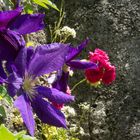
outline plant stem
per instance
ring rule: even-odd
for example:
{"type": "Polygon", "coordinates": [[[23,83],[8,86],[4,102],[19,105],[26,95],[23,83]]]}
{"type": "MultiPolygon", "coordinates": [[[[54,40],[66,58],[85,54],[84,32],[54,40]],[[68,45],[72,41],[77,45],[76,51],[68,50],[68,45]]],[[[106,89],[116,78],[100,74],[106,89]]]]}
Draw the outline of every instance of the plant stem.
{"type": "Polygon", "coordinates": [[[71,92],[79,85],[87,80],[85,78],[83,79],[76,84],[72,87],[71,92]]]}
{"type": "Polygon", "coordinates": [[[57,41],[57,37],[58,35],[56,33],[57,30],[59,30],[62,23],[62,21],[64,17],[65,14],[63,10],[64,4],[64,0],[61,0],[61,4],[59,18],[57,23],[55,23],[55,25],[52,36],[53,36],[51,41],[52,43],[57,41]]]}

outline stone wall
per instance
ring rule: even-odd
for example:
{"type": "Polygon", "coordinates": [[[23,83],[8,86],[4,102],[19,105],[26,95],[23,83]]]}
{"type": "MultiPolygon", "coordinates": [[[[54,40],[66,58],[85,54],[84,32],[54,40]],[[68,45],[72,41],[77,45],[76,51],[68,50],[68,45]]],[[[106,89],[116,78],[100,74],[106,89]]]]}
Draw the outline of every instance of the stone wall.
{"type": "MultiPolygon", "coordinates": [[[[88,49],[84,52],[83,56],[87,57],[88,50],[93,50],[96,48],[100,48],[106,51],[109,55],[112,63],[116,65],[117,71],[117,78],[113,85],[106,87],[105,86],[100,89],[89,89],[89,86],[83,88],[82,84],[78,89],[77,102],[88,102],[98,91],[102,96],[96,101],[97,107],[92,109],[91,110],[90,116],[82,125],[88,137],[84,136],[79,139],[100,140],[140,140],[140,71],[139,73],[140,65],[140,4],[139,0],[65,0],[66,8],[66,15],[65,24],[76,29],[77,33],[77,39],[72,43],[78,44],[82,40],[88,36],[91,40],[88,49]]],[[[77,74],[77,77],[81,78],[81,74],[77,74]]]]}

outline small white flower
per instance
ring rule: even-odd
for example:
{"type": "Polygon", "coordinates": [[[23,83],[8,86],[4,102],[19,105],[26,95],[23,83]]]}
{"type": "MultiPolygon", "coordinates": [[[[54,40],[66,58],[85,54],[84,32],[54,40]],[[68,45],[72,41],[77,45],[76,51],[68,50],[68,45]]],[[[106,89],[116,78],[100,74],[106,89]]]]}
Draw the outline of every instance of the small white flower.
{"type": "Polygon", "coordinates": [[[64,26],[60,31],[62,35],[68,35],[73,37],[74,39],[76,36],[76,31],[74,29],[67,26],[64,26]]]}
{"type": "Polygon", "coordinates": [[[91,105],[86,102],[79,104],[79,107],[83,110],[88,111],[90,107],[90,106],[91,105]]]}
{"type": "Polygon", "coordinates": [[[67,117],[71,116],[73,116],[71,117],[76,116],[76,112],[75,112],[74,108],[73,108],[69,106],[64,106],[62,110],[66,115],[67,117]]]}

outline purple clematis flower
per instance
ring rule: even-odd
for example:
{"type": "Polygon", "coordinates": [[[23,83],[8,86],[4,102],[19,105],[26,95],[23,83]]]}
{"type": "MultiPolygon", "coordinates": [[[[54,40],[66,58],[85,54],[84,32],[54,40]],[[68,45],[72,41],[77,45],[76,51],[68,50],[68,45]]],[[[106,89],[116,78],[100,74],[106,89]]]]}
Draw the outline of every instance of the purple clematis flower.
{"type": "Polygon", "coordinates": [[[57,75],[57,79],[52,85],[53,87],[61,91],[66,92],[67,90],[68,82],[69,72],[59,71],[57,75]]]}
{"type": "Polygon", "coordinates": [[[82,42],[79,46],[75,48],[73,47],[69,47],[69,49],[68,53],[66,57],[66,65],[73,69],[84,69],[91,68],[95,68],[98,66],[96,64],[91,62],[78,60],[73,60],[74,58],[78,56],[81,52],[87,45],[89,41],[88,37],[86,40],[82,42]]]}
{"type": "MultiPolygon", "coordinates": [[[[86,40],[82,42],[79,46],[75,48],[70,46],[68,52],[66,56],[66,59],[65,64],[72,69],[82,69],[82,70],[90,68],[96,69],[97,68],[97,64],[92,62],[79,60],[73,60],[74,58],[78,56],[81,52],[87,45],[89,41],[88,37],[86,40]]],[[[59,75],[57,75],[57,80],[53,83],[53,87],[54,87],[62,91],[66,91],[67,83],[68,83],[68,79],[69,71],[65,70],[65,67],[64,70],[59,71],[59,75]],[[66,80],[63,80],[64,79],[66,80]]]]}
{"type": "MultiPolygon", "coordinates": [[[[89,39],[87,39],[84,41],[76,48],[70,46],[68,52],[66,56],[66,59],[65,64],[72,69],[84,69],[93,68],[93,69],[97,68],[97,64],[92,62],[77,60],[73,60],[75,57],[79,55],[84,48],[85,48],[89,41],[89,39]]],[[[65,67],[64,70],[60,70],[58,75],[57,76],[57,80],[53,83],[53,87],[54,87],[64,92],[66,92],[67,88],[68,79],[69,71],[65,70],[65,67]]],[[[67,67],[66,68],[67,70],[67,67]]]]}
{"type": "MultiPolygon", "coordinates": [[[[75,57],[79,55],[84,48],[85,48],[89,41],[89,39],[86,39],[85,41],[80,44],[77,48],[71,47],[69,47],[69,50],[67,55],[66,56],[66,60],[65,64],[67,65],[66,67],[66,71],[64,67],[64,70],[59,70],[56,80],[52,85],[52,87],[53,87],[61,91],[65,92],[67,91],[68,83],[69,74],[69,70],[67,70],[67,67],[70,67],[72,69],[78,69],[82,70],[90,68],[95,69],[97,68],[97,64],[92,62],[77,60],[73,60],[75,57]]],[[[55,102],[55,106],[61,109],[62,104],[56,104],[55,102]]]]}
{"type": "MultiPolygon", "coordinates": [[[[70,93],[67,93],[68,83],[69,72],[59,71],[57,75],[57,79],[52,85],[52,87],[57,89],[67,94],[68,94],[70,93]]],[[[55,102],[52,102],[54,106],[60,110],[63,108],[64,104],[59,104],[55,102]]]]}
{"type": "Polygon", "coordinates": [[[30,49],[26,48],[22,48],[19,53],[15,61],[15,68],[13,68],[13,71],[8,78],[8,83],[7,88],[10,95],[10,96],[15,97],[16,94],[18,96],[17,97],[14,103],[15,106],[20,112],[24,122],[28,129],[30,134],[33,136],[35,127],[35,122],[33,118],[33,114],[32,109],[34,110],[37,115],[42,121],[44,123],[45,123],[59,127],[63,127],[66,128],[66,125],[65,118],[62,112],[50,103],[53,102],[60,104],[67,103],[74,100],[74,97],[66,94],[65,93],[54,88],[50,88],[42,86],[40,86],[38,82],[38,78],[43,75],[51,72],[59,70],[63,65],[65,62],[65,55],[67,54],[68,48],[69,46],[65,44],[55,43],[52,44],[46,45],[38,47],[35,51],[31,48],[30,49]]]}
{"type": "Polygon", "coordinates": [[[44,28],[43,17],[44,19],[44,14],[25,14],[21,15],[21,13],[23,9],[22,7],[18,7],[14,10],[12,10],[0,12],[0,30],[9,29],[13,31],[15,31],[21,34],[22,35],[28,34],[34,32],[35,32],[44,28]]]}
{"type": "MultiPolygon", "coordinates": [[[[44,15],[42,14],[35,14],[31,15],[29,14],[21,15],[21,13],[23,8],[19,7],[14,10],[12,10],[0,12],[0,59],[1,61],[5,60],[9,62],[8,64],[11,64],[15,59],[17,55],[21,48],[22,48],[25,46],[25,42],[22,36],[20,35],[24,35],[30,33],[35,32],[39,30],[43,29],[44,25],[43,23],[43,19],[44,15]]],[[[0,77],[3,78],[5,77],[5,74],[1,72],[0,73],[0,77]]],[[[2,66],[2,65],[0,66],[1,68],[2,66]]]]}

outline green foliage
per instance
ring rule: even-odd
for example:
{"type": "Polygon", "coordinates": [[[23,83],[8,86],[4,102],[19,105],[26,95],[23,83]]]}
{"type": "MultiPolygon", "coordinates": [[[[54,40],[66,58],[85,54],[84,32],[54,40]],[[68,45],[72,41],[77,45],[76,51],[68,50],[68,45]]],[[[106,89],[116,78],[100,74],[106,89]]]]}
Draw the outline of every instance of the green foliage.
{"type": "Polygon", "coordinates": [[[5,87],[1,85],[0,88],[0,100],[4,99],[8,104],[11,104],[12,102],[12,98],[9,96],[5,87]]]}
{"type": "MultiPolygon", "coordinates": [[[[1,5],[3,9],[1,10],[10,10],[13,6],[14,8],[14,5],[11,0],[0,0],[0,4],[3,4],[1,5]]],[[[1,8],[1,7],[0,6],[0,8],[1,8]]]]}
{"type": "Polygon", "coordinates": [[[47,6],[49,6],[58,11],[59,11],[59,10],[56,5],[49,0],[33,0],[33,2],[47,9],[49,9],[49,7],[47,6]]]}
{"type": "Polygon", "coordinates": [[[27,135],[24,134],[27,132],[23,131],[22,131],[16,134],[14,134],[7,129],[4,125],[1,125],[0,128],[0,140],[36,140],[36,139],[27,135]]]}
{"type": "Polygon", "coordinates": [[[74,137],[68,135],[68,131],[62,128],[58,128],[51,126],[43,124],[42,125],[42,132],[46,139],[47,140],[80,140],[78,138],[74,138],[74,137]]]}
{"type": "MultiPolygon", "coordinates": [[[[54,3],[49,0],[24,0],[20,2],[24,5],[24,12],[30,14],[32,14],[34,12],[34,8],[33,3],[34,3],[46,9],[50,9],[48,8],[50,7],[58,11],[60,11],[54,3]]],[[[15,3],[11,0],[1,0],[1,1],[3,5],[4,10],[8,10],[13,8],[15,5],[15,3]]]]}
{"type": "Polygon", "coordinates": [[[30,3],[26,3],[24,7],[24,9],[25,13],[32,14],[33,14],[33,10],[34,12],[33,7],[30,3]]]}
{"type": "Polygon", "coordinates": [[[1,104],[0,109],[0,117],[5,118],[6,118],[6,113],[4,108],[1,104]]]}

